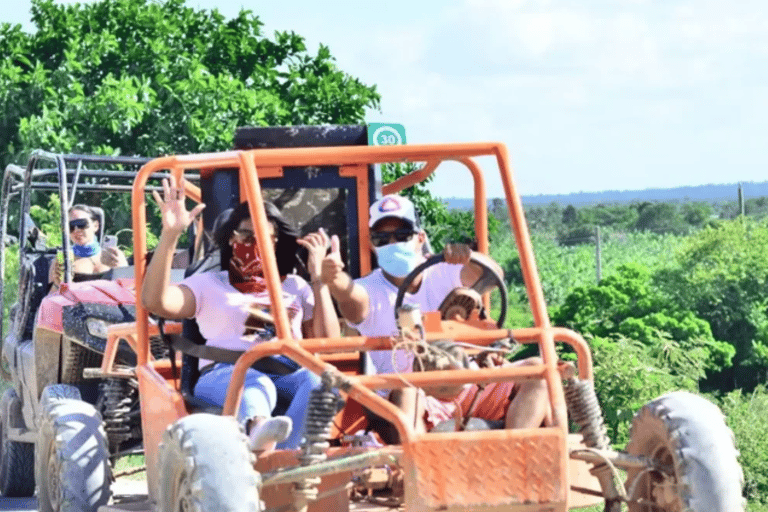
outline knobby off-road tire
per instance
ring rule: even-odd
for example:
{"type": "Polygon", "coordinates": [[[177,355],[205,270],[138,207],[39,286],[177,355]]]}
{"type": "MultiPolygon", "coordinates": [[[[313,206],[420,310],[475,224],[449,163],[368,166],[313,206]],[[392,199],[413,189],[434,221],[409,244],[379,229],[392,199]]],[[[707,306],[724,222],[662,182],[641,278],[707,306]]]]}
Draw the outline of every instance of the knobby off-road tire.
{"type": "Polygon", "coordinates": [[[258,512],[262,510],[258,489],[259,475],[253,468],[254,456],[250,450],[244,433],[233,418],[201,413],[182,418],[166,430],[159,451],[159,512],[207,512],[211,511],[244,512],[258,512]]]}
{"type": "Polygon", "coordinates": [[[45,387],[41,395],[41,410],[44,410],[45,404],[50,404],[57,400],[63,399],[82,400],[80,392],[77,388],[71,385],[63,384],[53,384],[45,387]]]}
{"type": "Polygon", "coordinates": [[[674,473],[666,477],[657,471],[645,472],[635,469],[627,472],[627,490],[637,481],[637,485],[630,500],[644,500],[654,506],[629,502],[629,512],[653,512],[660,510],[675,512],[737,512],[745,510],[742,497],[743,473],[738,461],[732,431],[726,426],[723,415],[717,406],[702,397],[689,393],[680,391],[664,395],[646,404],[636,415],[633,421],[627,450],[630,454],[646,456],[672,468],[674,473]]]}
{"type": "Polygon", "coordinates": [[[9,388],[3,393],[0,405],[0,412],[3,416],[0,420],[0,495],[7,497],[28,497],[33,495],[35,486],[34,471],[34,444],[8,440],[8,427],[22,424],[20,404],[15,390],[9,388]],[[9,415],[4,413],[9,409],[9,415]]]}
{"type": "Polygon", "coordinates": [[[100,415],[91,404],[72,397],[79,394],[76,388],[64,385],[53,385],[46,388],[41,396],[42,422],[36,447],[35,475],[38,492],[38,506],[40,512],[94,512],[109,501],[112,478],[106,439],[100,415]]]}

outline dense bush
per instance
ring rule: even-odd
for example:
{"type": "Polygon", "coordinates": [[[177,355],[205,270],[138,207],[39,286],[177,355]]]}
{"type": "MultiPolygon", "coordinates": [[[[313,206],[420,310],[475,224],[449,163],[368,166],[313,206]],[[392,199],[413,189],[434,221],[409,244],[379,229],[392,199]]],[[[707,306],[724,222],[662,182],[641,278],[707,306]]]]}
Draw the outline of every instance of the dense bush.
{"type": "Polygon", "coordinates": [[[695,380],[683,374],[675,373],[665,365],[666,361],[653,347],[622,337],[612,338],[587,337],[593,353],[595,379],[595,389],[604,414],[609,437],[617,449],[623,449],[629,439],[629,430],[633,416],[645,403],[669,391],[678,389],[697,390],[695,380]]]}
{"type": "Polygon", "coordinates": [[[765,222],[745,219],[721,222],[717,227],[707,228],[689,237],[676,258],[676,266],[659,273],[654,284],[682,308],[693,311],[708,322],[715,338],[731,343],[735,349],[734,367],[713,377],[711,386],[725,391],[742,386],[748,389],[765,380],[768,369],[768,301],[765,296],[768,282],[768,227],[765,222]]]}
{"type": "Polygon", "coordinates": [[[728,393],[720,399],[721,408],[726,416],[727,423],[734,432],[737,446],[740,452],[739,459],[744,471],[745,481],[744,493],[750,503],[749,511],[768,511],[768,392],[765,385],[761,385],[751,392],[746,392],[739,390],[728,393]]]}

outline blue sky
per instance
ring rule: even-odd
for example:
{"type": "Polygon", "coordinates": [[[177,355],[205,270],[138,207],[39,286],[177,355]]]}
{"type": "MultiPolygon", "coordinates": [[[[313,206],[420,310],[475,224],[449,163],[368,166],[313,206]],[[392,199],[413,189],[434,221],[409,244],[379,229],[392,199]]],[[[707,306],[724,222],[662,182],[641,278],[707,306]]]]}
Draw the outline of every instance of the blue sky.
{"type": "MultiPolygon", "coordinates": [[[[231,2],[224,0],[188,0],[188,5],[234,14],[243,6],[260,16],[269,35],[275,30],[292,30],[305,37],[312,50],[320,43],[329,46],[341,69],[379,88],[382,98],[381,112],[370,112],[367,120],[404,123],[410,143],[499,140],[509,146],[519,190],[523,195],[652,188],[768,180],[768,13],[763,0],[481,0],[291,1],[231,2]]],[[[432,191],[441,197],[468,196],[464,170],[450,167],[439,171],[432,191]]],[[[29,0],[17,0],[4,7],[0,20],[28,24],[29,0]]],[[[499,196],[499,181],[488,178],[488,196],[499,196]]]]}

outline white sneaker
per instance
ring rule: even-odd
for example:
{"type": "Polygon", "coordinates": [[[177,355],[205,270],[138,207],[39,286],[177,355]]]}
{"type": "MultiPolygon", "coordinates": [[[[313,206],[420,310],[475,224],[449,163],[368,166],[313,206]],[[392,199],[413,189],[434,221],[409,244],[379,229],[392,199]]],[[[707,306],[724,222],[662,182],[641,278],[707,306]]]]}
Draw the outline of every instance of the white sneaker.
{"type": "Polygon", "coordinates": [[[251,426],[249,434],[250,446],[252,450],[260,450],[273,449],[275,444],[283,441],[288,438],[292,430],[292,421],[290,417],[284,416],[278,416],[260,420],[254,420],[258,422],[251,426]]]}

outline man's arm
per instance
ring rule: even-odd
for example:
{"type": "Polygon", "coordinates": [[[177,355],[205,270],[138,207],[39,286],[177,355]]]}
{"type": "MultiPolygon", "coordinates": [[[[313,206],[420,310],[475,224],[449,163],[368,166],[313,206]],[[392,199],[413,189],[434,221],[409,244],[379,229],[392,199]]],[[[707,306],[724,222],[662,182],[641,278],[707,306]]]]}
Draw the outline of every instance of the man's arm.
{"type": "Polygon", "coordinates": [[[354,282],[351,277],[343,269],[344,265],[341,260],[338,237],[334,237],[331,241],[331,252],[322,260],[321,281],[327,285],[332,297],[336,300],[342,315],[347,321],[356,324],[362,322],[367,316],[369,312],[369,297],[367,291],[360,285],[354,282]]]}

